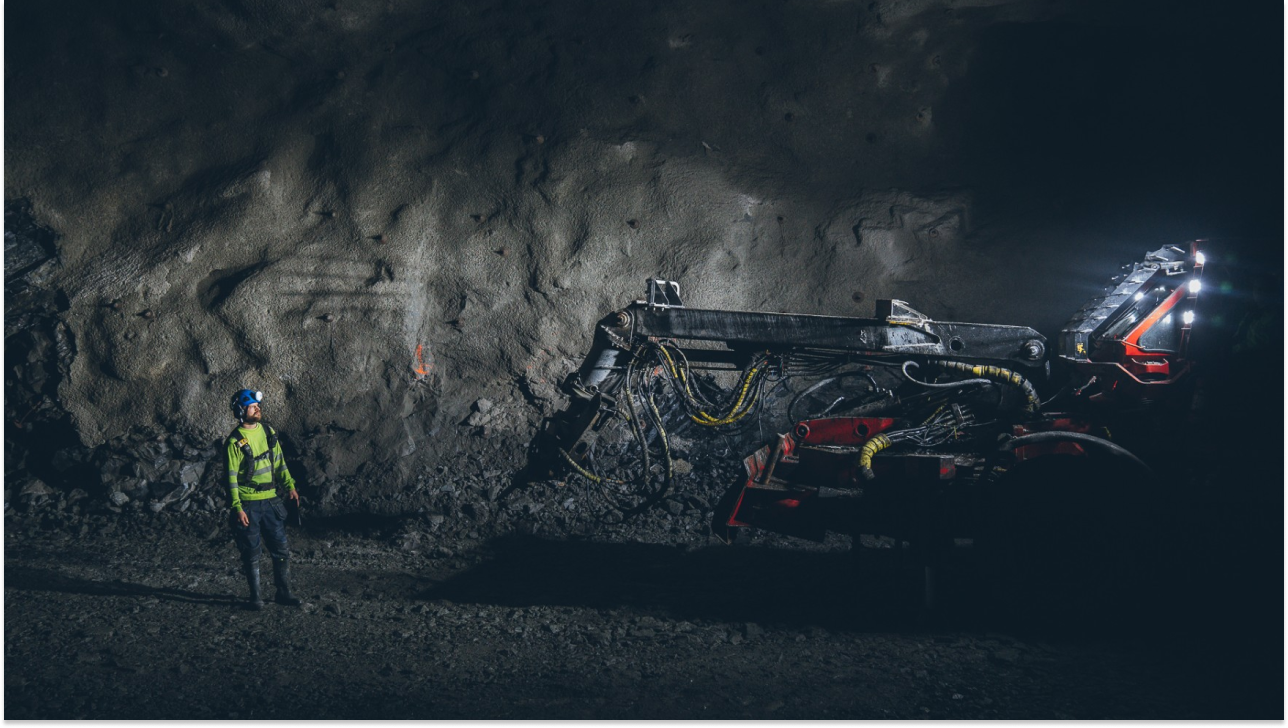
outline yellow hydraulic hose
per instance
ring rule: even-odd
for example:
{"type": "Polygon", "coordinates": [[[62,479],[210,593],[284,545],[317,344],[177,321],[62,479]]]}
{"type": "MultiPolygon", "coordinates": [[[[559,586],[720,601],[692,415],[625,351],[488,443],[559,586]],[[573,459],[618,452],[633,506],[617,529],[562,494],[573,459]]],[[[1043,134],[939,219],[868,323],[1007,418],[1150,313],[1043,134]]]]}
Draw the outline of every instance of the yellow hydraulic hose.
{"type": "Polygon", "coordinates": [[[628,485],[629,483],[620,480],[598,476],[587,470],[578,464],[566,450],[559,448],[559,452],[564,459],[574,470],[587,479],[593,482],[602,484],[605,483],[628,485]]]}
{"type": "Polygon", "coordinates": [[[868,440],[861,449],[858,462],[862,473],[865,479],[870,480],[874,479],[875,475],[871,468],[871,463],[873,456],[892,445],[892,441],[885,434],[878,434],[868,440]]]}
{"type": "Polygon", "coordinates": [[[975,365],[957,361],[940,359],[931,362],[947,370],[960,372],[1012,385],[1018,388],[1024,393],[1026,400],[1024,410],[1030,414],[1036,414],[1040,406],[1040,401],[1032,384],[1020,374],[1012,370],[995,366],[975,365]]]}
{"type": "MultiPolygon", "coordinates": [[[[747,394],[756,375],[760,371],[760,367],[752,367],[744,374],[738,398],[732,407],[729,413],[720,418],[699,409],[695,414],[690,414],[690,418],[697,424],[713,427],[730,424],[739,420],[751,411],[758,397],[754,395],[748,401],[747,394]]],[[[676,366],[673,359],[665,347],[658,347],[672,376],[678,378],[684,386],[685,392],[690,402],[696,402],[683,369],[676,366]]]]}

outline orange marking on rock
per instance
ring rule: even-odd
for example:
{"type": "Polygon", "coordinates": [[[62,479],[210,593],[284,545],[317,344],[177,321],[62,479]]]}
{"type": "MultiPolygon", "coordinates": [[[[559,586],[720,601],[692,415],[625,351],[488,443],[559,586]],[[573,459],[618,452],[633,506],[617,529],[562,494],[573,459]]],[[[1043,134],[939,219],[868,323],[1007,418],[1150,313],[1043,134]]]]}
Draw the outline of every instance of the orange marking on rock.
{"type": "Polygon", "coordinates": [[[425,363],[422,355],[423,349],[423,345],[418,344],[415,353],[417,366],[413,369],[417,374],[424,375],[428,375],[433,367],[433,363],[427,364],[425,363]]]}

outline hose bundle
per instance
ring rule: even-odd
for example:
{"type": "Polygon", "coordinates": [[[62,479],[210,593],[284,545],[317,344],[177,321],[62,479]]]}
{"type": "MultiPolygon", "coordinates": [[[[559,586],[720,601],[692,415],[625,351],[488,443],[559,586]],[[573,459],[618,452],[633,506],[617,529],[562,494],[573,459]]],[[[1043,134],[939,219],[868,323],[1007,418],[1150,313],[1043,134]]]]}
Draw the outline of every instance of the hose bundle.
{"type": "Polygon", "coordinates": [[[964,437],[969,429],[978,425],[972,412],[963,405],[940,406],[921,425],[876,435],[867,440],[860,451],[858,463],[860,471],[866,480],[874,479],[875,475],[871,468],[872,458],[880,452],[899,443],[910,442],[921,447],[930,448],[964,437]]]}
{"type": "Polygon", "coordinates": [[[649,440],[645,430],[647,422],[656,431],[665,467],[665,480],[661,488],[647,497],[645,504],[655,502],[670,490],[674,477],[674,466],[667,427],[655,399],[663,387],[669,387],[691,421],[701,426],[715,428],[737,423],[758,410],[763,400],[767,384],[782,379],[773,375],[774,368],[769,352],[758,354],[740,374],[738,384],[725,402],[715,402],[703,392],[682,351],[674,343],[649,341],[633,349],[617,397],[616,414],[625,419],[640,452],[640,471],[632,481],[601,476],[577,463],[567,451],[560,450],[561,457],[578,473],[600,487],[606,498],[618,509],[625,511],[608,492],[607,486],[637,486],[647,491],[652,469],[649,440]]]}

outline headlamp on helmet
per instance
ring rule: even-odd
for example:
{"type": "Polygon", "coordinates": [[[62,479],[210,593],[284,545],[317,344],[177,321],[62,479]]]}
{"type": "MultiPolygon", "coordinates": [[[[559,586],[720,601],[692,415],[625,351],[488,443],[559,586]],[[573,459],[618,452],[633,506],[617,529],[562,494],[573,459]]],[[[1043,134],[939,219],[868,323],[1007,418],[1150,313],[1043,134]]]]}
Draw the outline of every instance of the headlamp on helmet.
{"type": "Polygon", "coordinates": [[[262,392],[248,389],[242,389],[233,395],[230,401],[230,407],[233,413],[240,422],[245,416],[247,408],[252,404],[256,404],[261,402],[263,397],[262,392]]]}

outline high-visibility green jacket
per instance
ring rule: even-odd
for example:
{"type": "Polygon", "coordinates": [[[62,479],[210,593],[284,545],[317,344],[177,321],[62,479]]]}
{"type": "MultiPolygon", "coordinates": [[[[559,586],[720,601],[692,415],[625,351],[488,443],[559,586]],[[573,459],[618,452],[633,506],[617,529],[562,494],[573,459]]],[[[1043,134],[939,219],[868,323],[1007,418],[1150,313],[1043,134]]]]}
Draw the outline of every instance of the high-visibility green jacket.
{"type": "Polygon", "coordinates": [[[262,500],[274,497],[279,487],[294,490],[295,484],[284,461],[279,440],[270,450],[266,433],[271,428],[263,422],[252,428],[241,426],[226,439],[226,471],[232,511],[241,511],[243,501],[262,500]],[[246,468],[243,444],[250,446],[254,467],[246,468]]]}

